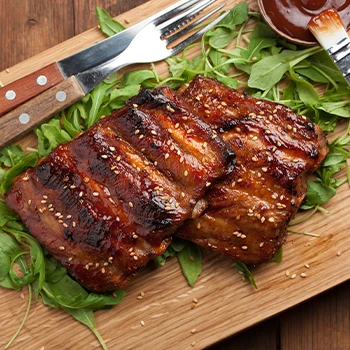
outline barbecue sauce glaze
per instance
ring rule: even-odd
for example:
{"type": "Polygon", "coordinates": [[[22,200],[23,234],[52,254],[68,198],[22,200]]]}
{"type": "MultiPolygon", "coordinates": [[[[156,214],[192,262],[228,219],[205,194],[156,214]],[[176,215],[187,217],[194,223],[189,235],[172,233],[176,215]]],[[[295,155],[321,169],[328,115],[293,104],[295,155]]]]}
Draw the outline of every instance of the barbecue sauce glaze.
{"type": "Polygon", "coordinates": [[[325,9],[330,8],[337,10],[341,18],[345,28],[349,29],[350,25],[350,0],[260,0],[263,6],[267,16],[267,21],[274,25],[279,30],[293,38],[309,42],[317,42],[312,34],[308,29],[308,23],[311,18],[317,15],[325,9]]]}

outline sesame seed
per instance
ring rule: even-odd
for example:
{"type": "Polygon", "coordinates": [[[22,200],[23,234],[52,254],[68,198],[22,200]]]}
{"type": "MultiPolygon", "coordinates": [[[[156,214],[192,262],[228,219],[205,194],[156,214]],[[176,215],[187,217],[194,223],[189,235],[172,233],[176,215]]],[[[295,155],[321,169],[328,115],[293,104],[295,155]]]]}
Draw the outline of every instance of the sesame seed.
{"type": "Polygon", "coordinates": [[[111,146],[109,146],[109,150],[113,152],[116,150],[115,147],[111,146]]]}
{"type": "Polygon", "coordinates": [[[303,278],[305,278],[307,275],[305,273],[301,273],[300,277],[301,276],[303,278]]]}
{"type": "Polygon", "coordinates": [[[254,156],[250,159],[252,159],[252,161],[257,162],[259,160],[254,156]]]}
{"type": "Polygon", "coordinates": [[[61,216],[61,214],[62,213],[58,212],[54,215],[57,217],[61,216]]]}
{"type": "Polygon", "coordinates": [[[77,187],[74,185],[68,186],[72,189],[75,189],[77,187]]]}
{"type": "Polygon", "coordinates": [[[30,198],[27,203],[28,203],[29,206],[32,202],[32,200],[30,198]]]}
{"type": "Polygon", "coordinates": [[[168,154],[170,153],[166,153],[165,155],[165,159],[168,159],[170,155],[168,154]]]}
{"type": "Polygon", "coordinates": [[[194,347],[196,343],[194,340],[191,344],[192,347],[194,347]]]}
{"type": "Polygon", "coordinates": [[[89,270],[89,265],[87,265],[89,264],[85,265],[85,269],[88,270],[89,270]]]}
{"type": "Polygon", "coordinates": [[[248,116],[254,119],[255,117],[256,119],[256,114],[254,113],[249,113],[248,116]]]}
{"type": "Polygon", "coordinates": [[[79,194],[79,197],[82,197],[83,196],[83,192],[82,190],[79,194]]]}
{"type": "Polygon", "coordinates": [[[241,239],[245,239],[246,237],[246,235],[245,234],[241,234],[241,239]]]}
{"type": "Polygon", "coordinates": [[[340,257],[342,253],[341,251],[338,251],[337,254],[338,257],[340,257]]]}
{"type": "Polygon", "coordinates": [[[265,217],[261,217],[261,221],[260,219],[261,223],[263,223],[265,222],[265,217]]]}
{"type": "Polygon", "coordinates": [[[101,155],[101,158],[106,159],[109,157],[106,155],[101,155]]]}
{"type": "Polygon", "coordinates": [[[135,234],[134,233],[132,237],[135,239],[139,238],[137,237],[139,236],[135,234]]]}
{"type": "Polygon", "coordinates": [[[196,333],[196,329],[195,328],[191,330],[192,335],[193,334],[196,333]]]}
{"type": "Polygon", "coordinates": [[[103,263],[103,266],[108,266],[108,262],[104,262],[106,263],[103,263]]]}
{"type": "Polygon", "coordinates": [[[67,260],[72,261],[73,259],[73,257],[71,257],[67,260]]]}
{"type": "Polygon", "coordinates": [[[293,275],[289,278],[294,279],[298,276],[296,274],[291,274],[293,275]]]}
{"type": "Polygon", "coordinates": [[[247,246],[243,246],[241,247],[243,250],[247,250],[249,248],[247,246]]]}
{"type": "Polygon", "coordinates": [[[101,270],[102,274],[104,274],[106,270],[104,269],[106,268],[102,268],[101,270]]]}
{"type": "Polygon", "coordinates": [[[72,223],[73,228],[77,227],[76,226],[76,222],[74,220],[72,223]]]}
{"type": "Polygon", "coordinates": [[[243,181],[243,180],[244,179],[240,178],[236,181],[239,183],[243,181]]]}
{"type": "Polygon", "coordinates": [[[67,215],[66,217],[67,219],[71,219],[72,217],[72,215],[67,215]]]}
{"type": "Polygon", "coordinates": [[[59,250],[64,251],[65,249],[65,247],[64,246],[60,246],[59,249],[59,250]]]}
{"type": "Polygon", "coordinates": [[[65,223],[61,224],[66,228],[68,228],[68,225],[65,223]]]}
{"type": "Polygon", "coordinates": [[[140,131],[138,128],[137,130],[135,130],[134,134],[137,135],[141,132],[140,131]]]}
{"type": "Polygon", "coordinates": [[[297,130],[294,126],[293,131],[295,134],[297,131],[297,130]]]}
{"type": "Polygon", "coordinates": [[[197,223],[197,229],[200,229],[201,228],[201,224],[199,223],[197,223]]]}
{"type": "Polygon", "coordinates": [[[140,322],[141,326],[144,326],[145,324],[145,323],[142,319],[140,322]]]}
{"type": "Polygon", "coordinates": [[[288,124],[287,127],[288,130],[292,130],[292,126],[288,124]]]}
{"type": "Polygon", "coordinates": [[[133,104],[134,109],[135,108],[138,108],[138,105],[137,104],[133,104]]]}
{"type": "Polygon", "coordinates": [[[267,172],[269,170],[265,167],[263,167],[262,170],[263,172],[267,172]]]}
{"type": "Polygon", "coordinates": [[[154,163],[154,166],[157,166],[158,164],[158,162],[156,160],[154,163]]]}
{"type": "Polygon", "coordinates": [[[109,257],[108,260],[109,263],[112,263],[113,259],[113,257],[109,257]]]}
{"type": "Polygon", "coordinates": [[[188,175],[188,171],[186,169],[184,172],[184,176],[187,177],[188,175]]]}
{"type": "Polygon", "coordinates": [[[271,131],[267,129],[265,129],[265,134],[271,134],[271,131]]]}
{"type": "Polygon", "coordinates": [[[281,147],[282,143],[281,145],[281,142],[278,141],[277,144],[278,147],[281,147]]]}
{"type": "Polygon", "coordinates": [[[215,139],[217,136],[218,135],[214,134],[211,136],[211,139],[215,139]]]}
{"type": "Polygon", "coordinates": [[[285,272],[285,276],[288,277],[289,277],[290,274],[288,270],[285,272]]]}
{"type": "Polygon", "coordinates": [[[253,141],[254,139],[254,141],[258,139],[258,137],[257,136],[253,136],[252,139],[253,141]]]}
{"type": "Polygon", "coordinates": [[[151,130],[151,134],[156,135],[157,135],[157,132],[155,130],[151,130]]]}
{"type": "Polygon", "coordinates": [[[88,177],[84,177],[84,182],[87,183],[90,181],[88,177]]]}
{"type": "Polygon", "coordinates": [[[140,140],[144,138],[144,135],[140,135],[139,138],[140,140]]]}
{"type": "Polygon", "coordinates": [[[139,295],[140,296],[137,296],[138,301],[139,300],[143,299],[143,297],[139,295]]]}
{"type": "Polygon", "coordinates": [[[196,305],[197,304],[193,302],[191,305],[191,309],[194,309],[196,305]]]}
{"type": "Polygon", "coordinates": [[[185,193],[183,192],[181,192],[181,196],[184,198],[185,197],[185,193]]]}
{"type": "Polygon", "coordinates": [[[204,142],[203,144],[203,148],[206,148],[207,146],[207,142],[204,142]]]}
{"type": "Polygon", "coordinates": [[[96,192],[91,193],[94,195],[92,196],[98,197],[100,195],[98,194],[100,193],[96,192]]]}
{"type": "Polygon", "coordinates": [[[174,132],[169,128],[169,129],[166,130],[171,134],[174,132]]]}
{"type": "Polygon", "coordinates": [[[191,128],[187,130],[186,133],[188,134],[192,132],[193,132],[193,128],[192,130],[191,128]]]}
{"type": "Polygon", "coordinates": [[[278,197],[278,196],[274,194],[270,197],[272,197],[272,199],[277,199],[278,197]]]}
{"type": "Polygon", "coordinates": [[[134,260],[138,260],[138,258],[135,254],[133,257],[134,260]]]}
{"type": "Polygon", "coordinates": [[[274,222],[276,220],[272,217],[271,217],[267,220],[270,222],[274,222]]]}
{"type": "Polygon", "coordinates": [[[129,207],[133,208],[133,206],[134,206],[132,202],[129,202],[129,207]]]}
{"type": "Polygon", "coordinates": [[[274,109],[273,112],[274,114],[277,113],[277,109],[274,109]]]}
{"type": "Polygon", "coordinates": [[[305,268],[309,269],[310,267],[310,265],[308,264],[303,265],[305,266],[305,268]]]}
{"type": "Polygon", "coordinates": [[[264,245],[264,242],[261,242],[259,246],[261,249],[264,245]]]}
{"type": "Polygon", "coordinates": [[[209,187],[211,184],[211,182],[206,182],[206,187],[209,187]]]}
{"type": "Polygon", "coordinates": [[[142,290],[140,293],[140,296],[144,297],[145,294],[142,290]]]}
{"type": "Polygon", "coordinates": [[[63,220],[58,220],[58,223],[62,224],[63,222],[63,220]]]}
{"type": "Polygon", "coordinates": [[[116,159],[117,163],[118,162],[121,160],[121,156],[118,156],[116,159]]]}
{"type": "Polygon", "coordinates": [[[168,111],[172,112],[172,113],[176,111],[171,107],[168,105],[166,107],[168,111]]]}
{"type": "Polygon", "coordinates": [[[181,164],[184,160],[184,157],[181,157],[179,161],[181,164]]]}

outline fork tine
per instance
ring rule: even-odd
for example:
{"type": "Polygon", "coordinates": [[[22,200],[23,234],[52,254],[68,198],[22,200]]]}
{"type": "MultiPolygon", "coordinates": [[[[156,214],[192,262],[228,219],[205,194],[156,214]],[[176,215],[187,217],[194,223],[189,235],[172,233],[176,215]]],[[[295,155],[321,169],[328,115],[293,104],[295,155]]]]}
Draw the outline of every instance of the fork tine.
{"type": "Polygon", "coordinates": [[[156,26],[172,18],[182,12],[192,7],[196,4],[202,0],[190,0],[188,1],[179,1],[179,4],[172,8],[167,12],[155,18],[152,22],[156,26]]]}
{"type": "Polygon", "coordinates": [[[177,15],[158,25],[157,28],[162,36],[168,35],[173,31],[179,29],[183,25],[189,21],[202,10],[208,6],[217,0],[200,0],[192,6],[189,6],[186,11],[184,11],[177,15]]]}
{"type": "MultiPolygon", "coordinates": [[[[175,46],[171,49],[170,50],[172,55],[174,55],[181,51],[186,47],[199,38],[207,31],[217,24],[229,14],[229,10],[225,12],[206,26],[195,33],[175,46]]],[[[218,7],[214,10],[211,12],[214,13],[218,11],[223,8],[226,4],[223,4],[218,7]]]]}
{"type": "Polygon", "coordinates": [[[194,22],[191,23],[187,26],[181,30],[175,33],[169,37],[165,39],[166,43],[169,44],[176,40],[188,32],[207,19],[224,7],[224,5],[221,5],[219,6],[207,14],[198,19],[194,22]]]}

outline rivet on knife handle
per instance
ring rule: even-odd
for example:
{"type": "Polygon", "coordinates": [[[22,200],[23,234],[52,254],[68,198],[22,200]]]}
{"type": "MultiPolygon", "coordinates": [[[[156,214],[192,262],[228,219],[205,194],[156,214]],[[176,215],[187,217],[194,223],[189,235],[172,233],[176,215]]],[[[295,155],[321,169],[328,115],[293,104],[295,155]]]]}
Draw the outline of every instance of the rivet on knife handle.
{"type": "Polygon", "coordinates": [[[85,95],[75,77],[73,76],[53,87],[49,90],[44,92],[36,97],[0,118],[0,133],[2,136],[0,139],[0,149],[10,142],[14,141],[19,138],[32,129],[38,126],[47,120],[59,111],[69,106],[80,99],[85,95]]]}
{"type": "Polygon", "coordinates": [[[0,116],[1,116],[19,106],[34,97],[62,81],[64,78],[56,63],[45,66],[45,67],[7,85],[0,89],[0,116]]]}

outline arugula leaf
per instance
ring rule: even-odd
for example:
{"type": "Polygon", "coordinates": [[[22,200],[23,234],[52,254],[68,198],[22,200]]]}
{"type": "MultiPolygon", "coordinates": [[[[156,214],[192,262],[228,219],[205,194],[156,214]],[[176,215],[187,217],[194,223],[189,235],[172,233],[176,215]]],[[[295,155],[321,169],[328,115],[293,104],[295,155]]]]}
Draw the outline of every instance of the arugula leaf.
{"type": "Polygon", "coordinates": [[[271,262],[281,263],[283,258],[283,248],[281,247],[277,252],[274,257],[270,260],[268,261],[271,262]]]}
{"type": "Polygon", "coordinates": [[[202,270],[202,253],[200,247],[192,242],[188,242],[188,243],[182,250],[177,253],[177,257],[183,273],[187,280],[190,286],[194,286],[195,283],[202,270]]]}
{"type": "Polygon", "coordinates": [[[325,186],[323,183],[319,182],[313,182],[309,181],[307,186],[306,203],[309,206],[316,206],[321,205],[328,201],[330,199],[335,196],[336,192],[336,191],[333,187],[325,186]]]}
{"type": "Polygon", "coordinates": [[[303,60],[312,55],[320,51],[321,49],[317,47],[313,47],[300,51],[284,50],[280,53],[273,55],[265,57],[255,64],[253,65],[250,76],[248,82],[248,86],[252,88],[256,88],[262,90],[266,90],[270,88],[281,80],[286,72],[292,67],[303,60]]]}
{"type": "Polygon", "coordinates": [[[243,263],[236,260],[234,260],[237,268],[240,274],[244,277],[244,281],[249,283],[256,289],[258,289],[256,283],[252,274],[248,268],[246,264],[243,263]]]}
{"type": "Polygon", "coordinates": [[[6,172],[2,180],[0,187],[0,193],[5,194],[10,187],[14,178],[22,173],[30,167],[34,167],[36,164],[39,158],[38,153],[34,152],[29,154],[28,154],[23,157],[19,160],[19,162],[6,172]]]}
{"type": "Polygon", "coordinates": [[[119,22],[115,20],[110,16],[108,12],[103,9],[99,7],[96,7],[96,13],[100,28],[103,33],[107,36],[111,36],[120,32],[126,28],[119,22]]]}
{"type": "Polygon", "coordinates": [[[24,154],[20,145],[16,146],[15,146],[11,144],[1,150],[0,153],[1,157],[0,158],[0,165],[2,165],[2,164],[7,167],[11,167],[15,165],[22,157],[23,159],[24,154]]]}

